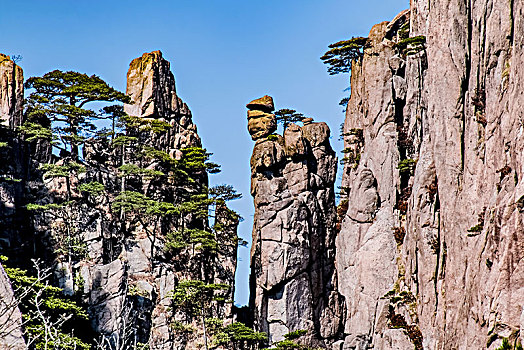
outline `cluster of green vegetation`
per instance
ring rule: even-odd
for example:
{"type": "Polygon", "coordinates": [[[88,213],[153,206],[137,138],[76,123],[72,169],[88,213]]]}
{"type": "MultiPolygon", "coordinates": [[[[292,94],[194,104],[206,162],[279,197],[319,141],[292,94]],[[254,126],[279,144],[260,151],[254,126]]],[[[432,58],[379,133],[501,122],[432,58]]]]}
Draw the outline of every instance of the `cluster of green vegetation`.
{"type": "Polygon", "coordinates": [[[89,76],[78,72],[54,70],[39,77],[30,77],[25,84],[26,89],[35,89],[28,97],[26,101],[26,117],[28,122],[24,126],[23,131],[33,137],[51,138],[55,141],[54,145],[67,153],[75,160],[80,158],[80,147],[93,132],[97,130],[96,121],[111,117],[104,113],[102,114],[87,108],[86,104],[94,102],[130,102],[130,98],[124,94],[114,89],[99,77],[95,75],[89,76]]]}
{"type": "Polygon", "coordinates": [[[517,339],[512,345],[510,342],[508,338],[504,338],[503,337],[501,346],[494,350],[523,350],[523,347],[521,343],[517,339]]]}
{"type": "Polygon", "coordinates": [[[484,227],[486,209],[485,207],[478,215],[478,223],[467,230],[469,238],[470,237],[475,236],[479,234],[483,231],[484,227]]]}
{"type": "Polygon", "coordinates": [[[424,50],[425,50],[426,38],[425,36],[417,36],[413,37],[408,37],[399,41],[395,46],[399,51],[402,54],[407,56],[414,55],[424,50]]]}
{"type": "Polygon", "coordinates": [[[360,163],[361,155],[360,151],[358,149],[352,148],[345,148],[342,152],[344,155],[343,159],[341,160],[341,164],[346,164],[350,167],[354,169],[356,169],[360,163]]]}
{"type": "MultiPolygon", "coordinates": [[[[129,227],[140,227],[151,242],[151,265],[175,257],[190,260],[196,271],[186,271],[187,275],[198,278],[179,282],[171,294],[174,308],[186,312],[187,322],[173,321],[173,331],[191,332],[192,315],[199,311],[197,318],[205,330],[205,320],[219,314],[218,306],[232,301],[224,298],[231,295],[231,286],[211,283],[205,271],[219,254],[231,254],[239,243],[235,227],[242,218],[226,206],[226,202],[242,197],[230,185],[207,187],[207,176],[221,171],[219,165],[209,161],[211,154],[201,147],[187,147],[179,150],[176,157],[157,147],[154,140],[173,127],[163,120],[141,118],[125,114],[121,103],[130,103],[129,98],[111,87],[98,77],[74,72],[62,72],[57,70],[41,76],[28,79],[25,87],[33,90],[27,100],[25,114],[27,122],[16,130],[25,142],[51,145],[55,151],[49,163],[40,165],[38,170],[45,181],[54,181],[60,190],[46,197],[35,197],[25,207],[50,223],[51,234],[46,236],[57,262],[67,261],[74,271],[80,261],[87,258],[87,246],[81,224],[81,208],[98,211],[102,215],[112,215],[112,220],[126,224],[120,226],[122,231],[129,227]],[[86,148],[102,145],[107,155],[95,157],[96,153],[85,153],[86,148]],[[109,104],[98,111],[88,108],[90,103],[109,104]],[[170,184],[165,192],[153,190],[166,183],[170,184]],[[114,175],[108,179],[100,174],[109,172],[114,175]],[[102,123],[110,127],[101,128],[102,123]],[[193,297],[195,304],[189,302],[193,297]]],[[[66,341],[74,345],[76,349],[87,349],[95,341],[76,338],[72,332],[73,326],[87,320],[87,315],[75,302],[64,297],[60,289],[31,279],[23,270],[12,269],[8,271],[15,287],[22,283],[29,284],[33,292],[26,297],[19,297],[17,306],[34,321],[32,297],[36,292],[52,316],[54,339],[60,339],[60,345],[53,346],[46,337],[47,349],[69,349],[66,341]]],[[[223,343],[253,344],[262,342],[262,335],[239,323],[222,327],[219,337],[223,343]],[[243,336],[235,334],[242,328],[243,336]]],[[[42,329],[39,322],[24,322],[25,338],[37,338],[42,329]]],[[[131,283],[127,292],[128,297],[147,296],[131,283]]],[[[282,112],[281,119],[285,124],[300,116],[294,112],[290,115],[282,112]]],[[[84,283],[77,272],[74,290],[79,290],[84,283]]],[[[129,232],[123,232],[121,237],[128,237],[129,232]]]]}
{"type": "Polygon", "coordinates": [[[175,288],[170,295],[173,305],[174,311],[181,312],[187,317],[182,321],[174,321],[171,325],[172,331],[179,335],[191,335],[195,333],[195,329],[193,325],[201,326],[203,330],[203,342],[206,349],[215,348],[219,346],[224,346],[230,349],[258,349],[260,345],[266,341],[267,337],[265,333],[256,332],[242,323],[234,322],[224,326],[224,320],[212,316],[212,311],[216,304],[227,301],[226,298],[231,287],[225,284],[208,284],[198,280],[182,280],[177,283],[175,288]]]}
{"type": "Polygon", "coordinates": [[[271,134],[267,136],[267,139],[270,141],[277,141],[278,139],[278,135],[274,134],[271,134]]]}
{"type": "Polygon", "coordinates": [[[302,121],[305,118],[303,114],[297,112],[296,110],[284,108],[279,110],[274,113],[277,121],[277,123],[282,124],[284,130],[286,130],[290,123],[294,123],[302,121]]]}
{"type": "Polygon", "coordinates": [[[405,174],[411,176],[413,175],[414,170],[417,163],[417,159],[404,159],[399,162],[398,167],[399,172],[401,175],[405,174]]]}
{"type": "Polygon", "coordinates": [[[354,37],[354,38],[337,42],[329,45],[329,50],[320,58],[328,67],[328,73],[331,75],[335,75],[341,73],[350,73],[352,66],[352,61],[362,58],[364,54],[364,49],[368,41],[368,38],[362,37],[354,37]]]}
{"type": "MultiPolygon", "coordinates": [[[[87,350],[91,349],[89,336],[84,333],[79,336],[81,327],[89,329],[87,312],[70,297],[64,296],[61,289],[54,287],[49,284],[50,273],[48,269],[43,269],[35,262],[35,275],[31,275],[25,270],[18,268],[5,267],[5,271],[11,282],[15,295],[16,302],[11,305],[6,305],[8,309],[18,307],[22,314],[22,322],[25,332],[24,336],[28,346],[32,349],[61,350],[87,350]]],[[[0,325],[0,337],[5,336],[2,332],[12,330],[4,325],[0,325]]],[[[0,257],[3,262],[8,260],[4,257],[0,257]]]]}

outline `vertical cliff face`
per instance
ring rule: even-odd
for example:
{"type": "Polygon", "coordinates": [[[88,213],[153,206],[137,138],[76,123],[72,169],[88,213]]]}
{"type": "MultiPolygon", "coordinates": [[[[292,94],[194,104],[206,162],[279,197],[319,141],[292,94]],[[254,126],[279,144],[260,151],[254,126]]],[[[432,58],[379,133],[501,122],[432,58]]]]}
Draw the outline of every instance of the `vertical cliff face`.
{"type": "Polygon", "coordinates": [[[21,247],[20,233],[13,227],[24,227],[23,219],[16,210],[22,205],[23,186],[20,181],[24,176],[24,162],[22,154],[22,146],[19,138],[14,129],[22,125],[23,79],[23,70],[8,57],[0,53],[0,171],[2,175],[0,182],[0,199],[2,204],[0,208],[0,246],[6,247],[21,247]]]}
{"type": "Polygon", "coordinates": [[[496,349],[504,336],[514,342],[523,326],[523,291],[522,168],[523,55],[523,3],[496,1],[455,2],[412,2],[410,11],[399,15],[390,23],[379,24],[371,30],[364,57],[352,66],[351,91],[344,128],[346,149],[358,155],[358,162],[350,159],[344,169],[343,185],[348,191],[348,209],[337,239],[337,269],[340,292],[346,297],[345,349],[369,347],[379,349],[415,348],[420,349],[479,348],[496,349]],[[426,44],[413,42],[403,47],[400,29],[406,19],[410,21],[410,37],[423,36],[426,44]]]}
{"type": "MultiPolygon", "coordinates": [[[[22,187],[14,180],[19,178],[20,172],[20,159],[15,158],[19,153],[19,143],[13,132],[14,128],[21,125],[23,93],[23,71],[7,56],[0,54],[0,118],[1,122],[0,129],[0,157],[3,176],[0,179],[0,238],[1,251],[21,241],[16,237],[20,234],[11,228],[15,225],[19,224],[16,209],[22,195],[22,187]]],[[[14,350],[26,349],[26,345],[22,335],[22,320],[20,311],[16,302],[11,284],[1,264],[0,265],[0,348],[14,350]]]]}
{"type": "Polygon", "coordinates": [[[291,123],[282,135],[271,135],[276,129],[276,122],[273,113],[273,100],[268,96],[248,103],[248,127],[255,144],[251,161],[252,178],[251,191],[254,198],[255,210],[251,259],[251,304],[257,329],[268,334],[270,343],[282,340],[284,334],[301,329],[309,330],[302,340],[308,343],[323,346],[331,343],[339,335],[343,302],[336,291],[337,284],[334,272],[334,229],[336,220],[333,185],[335,180],[337,158],[329,143],[330,131],[326,124],[305,120],[303,128],[291,123]]]}
{"type": "Polygon", "coordinates": [[[0,116],[1,124],[6,127],[12,128],[22,125],[22,120],[23,87],[23,70],[13,62],[10,57],[0,53],[0,78],[2,82],[0,93],[0,116]]]}

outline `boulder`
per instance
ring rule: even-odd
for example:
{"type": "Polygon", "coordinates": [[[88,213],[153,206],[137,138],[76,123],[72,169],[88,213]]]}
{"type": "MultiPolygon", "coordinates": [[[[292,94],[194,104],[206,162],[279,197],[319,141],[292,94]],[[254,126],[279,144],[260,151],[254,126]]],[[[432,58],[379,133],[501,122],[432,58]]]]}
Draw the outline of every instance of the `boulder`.
{"type": "Polygon", "coordinates": [[[274,105],[273,100],[271,96],[266,95],[262,97],[254,100],[247,104],[246,107],[251,110],[258,110],[270,113],[270,112],[274,111],[274,105]]]}
{"type": "Polygon", "coordinates": [[[274,115],[266,113],[259,111],[249,111],[248,116],[248,129],[251,136],[253,140],[257,140],[266,137],[276,131],[277,127],[276,119],[274,115]]]}

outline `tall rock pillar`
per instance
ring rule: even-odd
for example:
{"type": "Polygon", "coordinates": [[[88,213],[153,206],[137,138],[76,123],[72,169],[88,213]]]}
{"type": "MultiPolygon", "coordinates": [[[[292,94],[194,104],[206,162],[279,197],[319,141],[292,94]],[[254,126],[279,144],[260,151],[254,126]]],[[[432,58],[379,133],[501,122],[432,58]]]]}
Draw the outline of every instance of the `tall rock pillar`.
{"type": "Polygon", "coordinates": [[[333,342],[339,332],[341,300],[335,291],[337,282],[334,273],[334,229],[336,221],[334,187],[337,159],[329,143],[330,131],[326,123],[316,123],[308,119],[303,127],[290,123],[283,136],[271,134],[277,129],[272,98],[265,96],[248,104],[248,129],[255,143],[251,163],[251,193],[254,198],[255,210],[251,259],[251,305],[257,330],[267,332],[270,342],[280,341],[286,333],[300,329],[309,330],[302,340],[308,344],[322,346],[333,342]]]}
{"type": "MultiPolygon", "coordinates": [[[[21,125],[22,121],[23,81],[23,70],[13,62],[8,56],[0,54],[0,186],[0,253],[18,244],[17,240],[19,233],[7,228],[18,223],[16,208],[22,194],[22,187],[16,180],[21,170],[19,161],[16,157],[19,153],[18,141],[13,132],[14,128],[21,125]]],[[[22,319],[10,282],[1,264],[0,265],[0,348],[16,350],[26,349],[26,345],[21,332],[22,319]]]]}
{"type": "Polygon", "coordinates": [[[15,129],[23,124],[23,104],[24,94],[22,69],[8,56],[0,54],[0,251],[4,250],[4,254],[12,256],[21,255],[22,243],[22,232],[27,225],[27,219],[20,208],[23,204],[23,198],[24,194],[23,183],[27,171],[21,138],[15,129]],[[13,250],[13,254],[7,253],[13,250]]]}

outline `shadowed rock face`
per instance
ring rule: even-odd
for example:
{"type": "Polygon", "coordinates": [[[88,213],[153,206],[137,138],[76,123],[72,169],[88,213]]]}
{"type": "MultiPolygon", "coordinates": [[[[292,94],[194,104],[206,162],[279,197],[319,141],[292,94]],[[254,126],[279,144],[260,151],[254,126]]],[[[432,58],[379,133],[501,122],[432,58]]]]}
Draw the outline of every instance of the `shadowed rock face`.
{"type": "Polygon", "coordinates": [[[344,127],[346,148],[359,153],[359,163],[346,164],[342,182],[349,192],[347,212],[336,242],[336,256],[339,291],[346,298],[345,337],[344,349],[452,349],[496,349],[504,336],[514,342],[524,327],[524,239],[522,201],[524,193],[522,144],[524,41],[524,3],[486,0],[470,2],[426,2],[413,0],[409,11],[402,13],[391,22],[374,26],[369,35],[370,42],[362,60],[352,64],[351,93],[344,127]],[[399,40],[397,29],[410,20],[411,37],[422,35],[426,38],[425,50],[403,54],[393,46],[399,40]],[[362,135],[361,140],[354,140],[358,129],[362,135]]]}
{"type": "MultiPolygon", "coordinates": [[[[22,121],[23,79],[23,71],[7,56],[0,53],[0,142],[5,142],[6,146],[0,148],[1,171],[6,177],[19,178],[21,159],[16,159],[19,154],[18,141],[13,132],[14,128],[21,125],[22,121]]],[[[27,348],[21,332],[22,320],[21,314],[14,296],[11,284],[1,264],[0,265],[0,349],[22,350],[27,348]]],[[[0,182],[0,252],[18,244],[20,233],[11,226],[17,226],[20,230],[19,220],[21,219],[17,214],[17,207],[20,203],[22,192],[21,184],[3,179],[0,182]]]]}
{"type": "MultiPolygon", "coordinates": [[[[289,125],[283,136],[276,135],[269,140],[266,136],[276,130],[276,125],[266,129],[262,134],[254,137],[256,141],[251,160],[252,177],[251,190],[255,205],[255,216],[253,232],[253,243],[251,255],[252,273],[251,307],[254,313],[255,325],[257,329],[268,333],[270,342],[282,340],[284,334],[300,329],[306,329],[310,332],[302,340],[312,345],[327,346],[339,336],[343,302],[335,290],[337,283],[334,273],[334,225],[335,219],[333,186],[335,179],[337,158],[329,143],[330,130],[325,123],[313,123],[309,122],[304,128],[294,124],[289,125]]],[[[252,126],[251,119],[248,128],[252,135],[260,130],[252,126]]],[[[253,112],[260,113],[256,110],[247,112],[252,119],[253,112]]],[[[256,100],[247,106],[257,106],[256,100]]]]}

